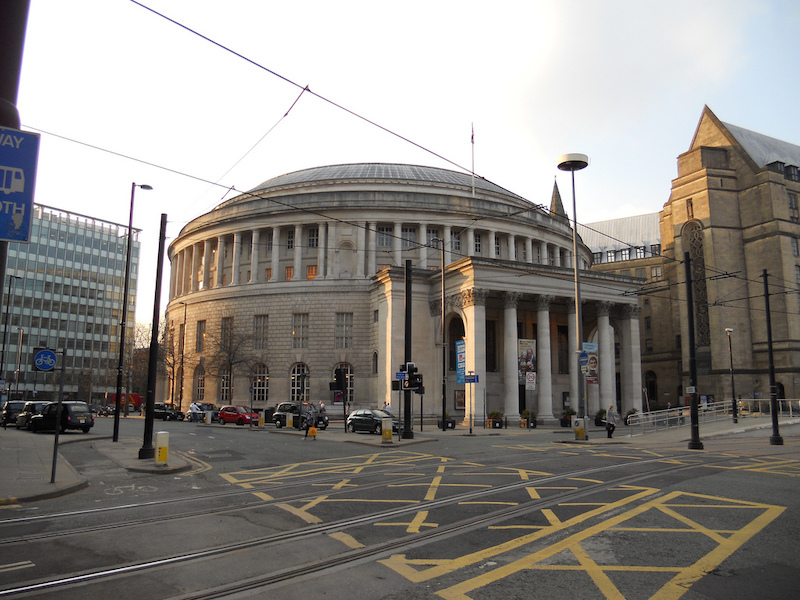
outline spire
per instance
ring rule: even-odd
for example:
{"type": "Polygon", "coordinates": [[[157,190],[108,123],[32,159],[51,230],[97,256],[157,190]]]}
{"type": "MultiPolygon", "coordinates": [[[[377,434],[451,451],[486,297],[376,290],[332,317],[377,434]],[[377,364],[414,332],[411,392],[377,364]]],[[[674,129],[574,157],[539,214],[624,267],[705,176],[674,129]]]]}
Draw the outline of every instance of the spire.
{"type": "Polygon", "coordinates": [[[554,186],[551,200],[550,211],[551,215],[568,223],[570,222],[566,214],[561,198],[557,183],[557,181],[554,181],[554,186]]]}

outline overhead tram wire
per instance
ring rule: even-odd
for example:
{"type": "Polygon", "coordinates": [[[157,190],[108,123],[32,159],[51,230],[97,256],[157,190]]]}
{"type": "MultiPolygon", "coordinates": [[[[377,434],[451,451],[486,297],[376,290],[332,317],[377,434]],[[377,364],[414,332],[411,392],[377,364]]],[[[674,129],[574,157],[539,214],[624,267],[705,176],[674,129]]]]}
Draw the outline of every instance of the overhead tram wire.
{"type": "Polygon", "coordinates": [[[415,147],[440,159],[466,173],[475,174],[471,169],[467,168],[420,144],[358,113],[310,89],[307,85],[303,86],[267,67],[189,27],[149,7],[136,0],[129,0],[134,4],[154,14],[195,35],[217,47],[280,79],[285,82],[307,92],[322,101],[399,139],[415,147]]]}

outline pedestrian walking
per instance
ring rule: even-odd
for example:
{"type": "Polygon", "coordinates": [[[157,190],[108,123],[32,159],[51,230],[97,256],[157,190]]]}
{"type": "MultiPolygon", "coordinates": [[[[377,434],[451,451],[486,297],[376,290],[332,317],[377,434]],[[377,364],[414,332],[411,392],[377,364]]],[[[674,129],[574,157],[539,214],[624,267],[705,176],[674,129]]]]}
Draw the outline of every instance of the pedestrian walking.
{"type": "Polygon", "coordinates": [[[606,421],[607,437],[611,439],[619,419],[619,416],[615,409],[614,405],[613,403],[609,405],[606,415],[606,421]]]}
{"type": "Polygon", "coordinates": [[[199,421],[200,408],[195,401],[190,406],[190,421],[194,423],[199,421]]]}
{"type": "Polygon", "coordinates": [[[311,435],[312,439],[316,440],[317,431],[316,424],[316,415],[314,410],[313,405],[309,405],[305,417],[305,432],[304,439],[311,435]]]}

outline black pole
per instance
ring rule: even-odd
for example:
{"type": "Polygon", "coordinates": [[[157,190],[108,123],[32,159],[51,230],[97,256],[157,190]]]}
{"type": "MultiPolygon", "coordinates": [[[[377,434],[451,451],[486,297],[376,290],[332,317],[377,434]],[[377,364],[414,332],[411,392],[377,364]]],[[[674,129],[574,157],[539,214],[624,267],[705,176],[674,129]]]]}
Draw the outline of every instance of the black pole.
{"type": "MultiPolygon", "coordinates": [[[[16,105],[20,80],[23,51],[30,0],[3,0],[0,4],[0,126],[16,129],[20,129],[20,118],[16,105]]],[[[0,241],[0,283],[5,279],[8,250],[8,241],[0,241]]],[[[3,289],[0,284],[0,304],[2,304],[3,289]]]]}
{"type": "Polygon", "coordinates": [[[56,415],[56,422],[54,438],[54,445],[52,461],[51,475],[51,479],[50,483],[55,483],[56,475],[59,440],[59,435],[61,428],[61,419],[63,408],[63,400],[65,373],[66,357],[66,348],[60,350],[62,358],[60,373],[59,386],[56,415]]]}
{"type": "Polygon", "coordinates": [[[771,317],[769,297],[768,276],[767,270],[765,268],[762,275],[764,283],[764,295],[765,301],[768,355],[769,380],[770,392],[770,406],[772,421],[772,434],[770,438],[770,445],[783,445],[783,439],[779,432],[777,394],[777,388],[775,378],[775,372],[773,350],[773,344],[771,326],[771,317]]]}
{"type": "Polygon", "coordinates": [[[694,304],[692,286],[691,264],[689,254],[687,251],[684,256],[686,283],[688,326],[689,364],[690,408],[691,430],[691,439],[688,445],[688,449],[697,449],[701,450],[704,448],[699,436],[699,425],[698,400],[696,388],[697,382],[696,354],[695,343],[694,320],[694,304]]]}
{"type": "Polygon", "coordinates": [[[728,336],[730,364],[730,372],[732,391],[732,419],[733,423],[738,423],[738,409],[735,390],[735,385],[732,350],[732,329],[725,329],[728,336]]]}
{"type": "Polygon", "coordinates": [[[446,343],[445,310],[445,263],[444,238],[439,240],[441,247],[441,330],[442,352],[442,391],[441,389],[442,430],[446,432],[447,430],[446,413],[447,415],[446,404],[447,380],[446,378],[447,366],[446,343]]]}
{"type": "MultiPolygon", "coordinates": [[[[406,260],[405,265],[405,347],[404,351],[406,364],[412,361],[412,260],[406,260]]],[[[414,439],[414,434],[412,428],[412,413],[411,409],[412,393],[411,389],[404,389],[403,416],[403,426],[402,439],[414,439]]],[[[407,378],[412,374],[406,373],[407,378]]]]}
{"type": "Polygon", "coordinates": [[[155,393],[158,371],[158,353],[159,347],[158,340],[160,305],[164,251],[167,220],[167,214],[161,213],[161,221],[155,287],[155,293],[148,367],[148,378],[146,396],[145,423],[143,445],[139,452],[139,459],[151,459],[155,457],[155,448],[153,444],[154,414],[155,393]]]}

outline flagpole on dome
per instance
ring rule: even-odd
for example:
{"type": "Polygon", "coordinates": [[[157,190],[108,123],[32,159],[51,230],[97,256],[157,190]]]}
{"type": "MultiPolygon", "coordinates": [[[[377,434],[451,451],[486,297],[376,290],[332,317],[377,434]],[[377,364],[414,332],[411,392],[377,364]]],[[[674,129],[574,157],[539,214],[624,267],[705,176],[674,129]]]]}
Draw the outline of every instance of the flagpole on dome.
{"type": "Polygon", "coordinates": [[[475,163],[474,142],[474,121],[471,125],[472,130],[471,135],[472,160],[471,174],[472,176],[472,197],[475,198],[475,171],[474,167],[475,163]]]}

